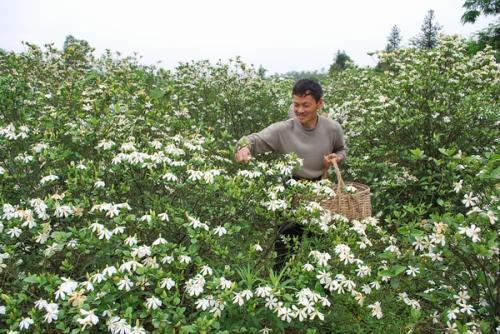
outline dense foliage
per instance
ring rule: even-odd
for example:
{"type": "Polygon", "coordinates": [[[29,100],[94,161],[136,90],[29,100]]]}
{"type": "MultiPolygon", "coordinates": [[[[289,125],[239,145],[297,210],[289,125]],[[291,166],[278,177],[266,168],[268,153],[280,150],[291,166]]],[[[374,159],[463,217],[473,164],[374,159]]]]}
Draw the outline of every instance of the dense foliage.
{"type": "Polygon", "coordinates": [[[498,181],[499,177],[498,134],[499,69],[490,50],[468,56],[463,39],[446,36],[434,50],[409,49],[380,54],[385,72],[349,67],[324,78],[328,114],[344,126],[350,156],[343,169],[345,179],[361,181],[372,186],[374,217],[354,222],[320,207],[320,199],[332,195],[332,182],[308,183],[286,181],[301,161],[293,156],[262,156],[243,166],[231,161],[236,139],[287,117],[292,81],[278,77],[265,78],[254,68],[236,59],[228,63],[194,62],[180,65],[174,72],[140,65],[135,58],[121,58],[110,53],[96,60],[88,45],[73,41],[60,50],[29,45],[26,53],[0,53],[0,333],[98,333],[274,333],[443,332],[490,332],[499,331],[498,181]],[[296,250],[281,273],[273,273],[274,245],[280,224],[290,221],[300,222],[306,230],[303,240],[287,240],[296,250]]]}

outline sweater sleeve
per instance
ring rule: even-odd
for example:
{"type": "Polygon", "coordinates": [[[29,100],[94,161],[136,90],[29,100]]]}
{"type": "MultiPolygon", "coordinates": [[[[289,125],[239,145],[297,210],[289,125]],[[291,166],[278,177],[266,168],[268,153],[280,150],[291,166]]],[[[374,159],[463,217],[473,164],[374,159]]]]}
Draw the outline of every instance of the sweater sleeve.
{"type": "Polygon", "coordinates": [[[238,141],[237,150],[238,150],[246,146],[248,147],[253,155],[271,151],[274,152],[280,152],[280,143],[279,132],[282,127],[282,123],[275,123],[257,133],[254,133],[247,136],[243,137],[238,141]]]}
{"type": "Polygon", "coordinates": [[[334,144],[332,153],[335,153],[343,156],[343,157],[344,162],[347,156],[347,149],[344,138],[344,133],[342,127],[337,123],[336,131],[334,133],[334,144]]]}

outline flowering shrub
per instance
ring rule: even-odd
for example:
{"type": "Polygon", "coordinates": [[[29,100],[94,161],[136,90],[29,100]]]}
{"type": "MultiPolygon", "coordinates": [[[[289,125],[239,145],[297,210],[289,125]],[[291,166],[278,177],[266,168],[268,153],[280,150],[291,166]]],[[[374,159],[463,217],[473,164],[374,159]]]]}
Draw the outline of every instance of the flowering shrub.
{"type": "Polygon", "coordinates": [[[306,333],[355,332],[478,332],[498,331],[498,188],[497,121],[493,95],[499,71],[487,52],[470,59],[462,58],[460,40],[449,38],[437,50],[425,52],[408,50],[386,55],[387,74],[354,68],[340,74],[346,87],[360,81],[360,87],[340,95],[339,77],[331,77],[324,84],[334,117],[343,122],[351,152],[346,167],[347,177],[363,180],[372,187],[375,217],[353,222],[319,206],[320,198],[335,195],[330,180],[313,183],[295,181],[289,178],[301,162],[296,156],[263,156],[244,166],[232,162],[233,147],[239,136],[287,117],[290,82],[277,77],[265,78],[237,59],[228,64],[200,62],[180,65],[174,73],[140,65],[132,58],[121,58],[108,54],[97,60],[82,44],[60,51],[48,46],[44,49],[32,45],[25,54],[1,53],[0,59],[0,333],[28,332],[43,333],[279,333],[290,329],[306,333]],[[300,223],[305,231],[303,240],[285,239],[294,250],[282,272],[273,272],[274,246],[280,225],[292,221],[300,223]],[[430,134],[425,131],[430,120],[441,119],[430,134]],[[428,97],[419,96],[425,87],[437,87],[428,97]],[[472,121],[485,121],[475,129],[472,121]],[[458,130],[464,135],[450,138],[458,130]],[[449,87],[444,82],[459,80],[449,87]],[[423,106],[411,109],[412,103],[423,106]]]}

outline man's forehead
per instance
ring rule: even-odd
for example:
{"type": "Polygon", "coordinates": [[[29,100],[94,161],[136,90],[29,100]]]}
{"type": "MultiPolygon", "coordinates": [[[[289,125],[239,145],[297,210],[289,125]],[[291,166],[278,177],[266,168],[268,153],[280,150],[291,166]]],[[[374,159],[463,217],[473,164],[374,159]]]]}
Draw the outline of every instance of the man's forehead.
{"type": "Polygon", "coordinates": [[[297,103],[304,102],[315,102],[315,101],[314,97],[306,92],[307,93],[301,96],[297,95],[293,95],[292,100],[297,103]]]}

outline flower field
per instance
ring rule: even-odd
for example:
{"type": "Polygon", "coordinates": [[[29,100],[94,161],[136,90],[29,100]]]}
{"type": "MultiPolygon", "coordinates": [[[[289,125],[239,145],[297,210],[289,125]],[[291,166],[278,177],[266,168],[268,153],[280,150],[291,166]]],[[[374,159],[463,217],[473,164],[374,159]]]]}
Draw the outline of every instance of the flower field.
{"type": "Polygon", "coordinates": [[[353,67],[324,77],[325,111],[344,127],[349,157],[342,167],[343,178],[371,186],[373,217],[352,221],[320,207],[320,199],[335,195],[332,186],[336,175],[318,183],[295,182],[289,178],[302,161],[295,156],[261,155],[246,165],[233,162],[234,145],[240,137],[287,118],[293,81],[279,76],[261,77],[256,69],[238,59],[212,64],[204,61],[181,64],[173,71],[140,65],[136,58],[125,58],[109,53],[96,59],[88,47],[75,43],[62,50],[28,44],[24,54],[0,53],[0,333],[311,333],[500,333],[500,303],[498,222],[500,165],[498,149],[500,122],[498,108],[500,69],[490,49],[472,56],[466,53],[464,40],[449,35],[433,50],[403,49],[380,55],[380,70],[353,67]],[[288,221],[300,222],[306,232],[301,240],[286,240],[295,251],[281,272],[273,272],[274,246],[279,226],[288,221]]]}

